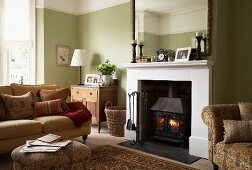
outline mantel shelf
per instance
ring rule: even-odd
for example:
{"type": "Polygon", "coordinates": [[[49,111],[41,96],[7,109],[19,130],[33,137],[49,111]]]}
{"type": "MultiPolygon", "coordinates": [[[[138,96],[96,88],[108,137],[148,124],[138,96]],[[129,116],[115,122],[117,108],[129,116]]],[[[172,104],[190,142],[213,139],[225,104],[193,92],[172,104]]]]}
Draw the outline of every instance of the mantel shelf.
{"type": "Polygon", "coordinates": [[[126,68],[153,68],[157,67],[158,68],[163,67],[170,68],[175,67],[179,68],[188,67],[207,67],[212,66],[214,65],[214,61],[210,60],[198,60],[196,61],[175,62],[158,62],[140,63],[127,63],[123,64],[123,67],[126,68]]]}

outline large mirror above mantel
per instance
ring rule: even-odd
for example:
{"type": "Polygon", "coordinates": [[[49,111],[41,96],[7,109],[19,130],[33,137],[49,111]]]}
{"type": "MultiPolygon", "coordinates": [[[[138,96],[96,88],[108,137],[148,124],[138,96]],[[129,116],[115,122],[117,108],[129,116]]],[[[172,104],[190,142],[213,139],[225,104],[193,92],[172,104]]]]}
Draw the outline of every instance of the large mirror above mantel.
{"type": "MultiPolygon", "coordinates": [[[[163,48],[168,50],[169,49],[176,51],[177,48],[190,47],[196,48],[196,41],[195,36],[196,32],[202,32],[207,38],[207,44],[205,49],[204,44],[202,40],[202,50],[205,56],[209,56],[211,51],[211,4],[211,0],[147,0],[132,0],[132,10],[135,4],[135,13],[133,13],[133,19],[132,23],[135,30],[133,29],[131,30],[135,31],[135,36],[132,32],[132,36],[139,41],[144,41],[143,54],[146,56],[155,56],[158,49],[163,48]]],[[[137,49],[137,56],[139,53],[139,49],[137,49]]]]}

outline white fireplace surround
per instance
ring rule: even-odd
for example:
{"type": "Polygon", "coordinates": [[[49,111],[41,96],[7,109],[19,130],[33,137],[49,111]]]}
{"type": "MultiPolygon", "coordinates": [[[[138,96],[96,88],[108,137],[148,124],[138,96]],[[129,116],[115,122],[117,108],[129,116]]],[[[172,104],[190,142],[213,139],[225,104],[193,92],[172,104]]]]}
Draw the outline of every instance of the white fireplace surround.
{"type": "MultiPolygon", "coordinates": [[[[157,80],[180,81],[192,81],[192,90],[191,125],[191,135],[189,138],[189,154],[205,158],[209,157],[208,156],[208,133],[207,126],[203,122],[201,116],[201,112],[204,106],[206,106],[212,103],[212,67],[215,62],[208,60],[201,60],[197,61],[177,62],[162,62],[140,63],[127,63],[122,66],[127,69],[127,94],[134,91],[138,91],[138,80],[157,80]]],[[[132,140],[136,138],[135,131],[130,131],[125,128],[125,139],[132,140]]],[[[127,98],[127,113],[126,120],[130,119],[129,118],[129,104],[127,98]]]]}

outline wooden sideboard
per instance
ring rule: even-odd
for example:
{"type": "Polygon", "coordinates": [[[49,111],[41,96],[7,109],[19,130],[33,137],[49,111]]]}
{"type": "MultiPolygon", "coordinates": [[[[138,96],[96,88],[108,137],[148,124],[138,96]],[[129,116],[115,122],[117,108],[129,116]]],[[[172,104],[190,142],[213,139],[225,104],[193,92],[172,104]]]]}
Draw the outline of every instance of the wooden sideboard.
{"type": "Polygon", "coordinates": [[[71,86],[71,101],[74,102],[78,101],[83,103],[91,113],[92,115],[92,124],[98,124],[98,133],[100,133],[101,126],[101,122],[107,121],[106,120],[106,116],[104,112],[106,102],[109,101],[113,104],[111,105],[117,105],[117,91],[118,87],[116,86],[105,86],[107,87],[94,86],[74,85],[75,86],[71,86]]]}

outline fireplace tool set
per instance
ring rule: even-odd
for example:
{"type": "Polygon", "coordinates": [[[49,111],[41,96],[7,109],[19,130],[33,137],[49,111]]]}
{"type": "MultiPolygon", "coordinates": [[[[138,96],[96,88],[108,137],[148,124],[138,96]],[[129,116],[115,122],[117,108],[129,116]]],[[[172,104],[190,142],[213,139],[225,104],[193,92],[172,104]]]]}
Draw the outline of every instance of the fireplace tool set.
{"type": "Polygon", "coordinates": [[[134,140],[131,142],[131,146],[132,145],[138,144],[141,145],[143,144],[141,140],[140,139],[140,131],[139,127],[140,123],[140,108],[139,110],[140,104],[140,97],[144,98],[144,113],[147,113],[147,93],[143,92],[133,91],[132,93],[128,93],[129,103],[129,111],[130,117],[127,121],[127,125],[126,126],[127,130],[136,131],[136,140],[134,140]],[[135,122],[135,111],[136,110],[136,125],[135,122]],[[136,109],[135,109],[135,105],[136,105],[136,109]]]}

